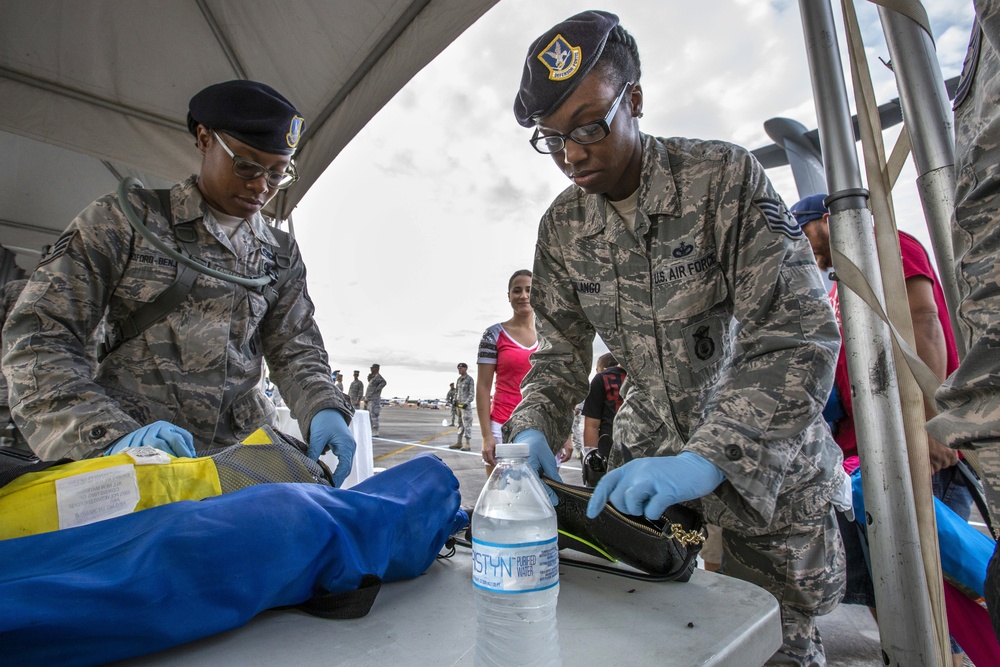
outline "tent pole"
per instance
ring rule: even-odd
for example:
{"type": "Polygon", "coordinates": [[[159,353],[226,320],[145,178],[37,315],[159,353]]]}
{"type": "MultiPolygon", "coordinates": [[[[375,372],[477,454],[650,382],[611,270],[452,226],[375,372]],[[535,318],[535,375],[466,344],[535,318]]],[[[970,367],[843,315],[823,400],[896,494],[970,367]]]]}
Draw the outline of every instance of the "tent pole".
{"type": "Polygon", "coordinates": [[[954,126],[947,93],[931,36],[914,20],[889,8],[879,6],[878,10],[891,59],[903,114],[912,144],[914,161],[918,172],[917,185],[937,264],[937,269],[946,299],[960,358],[966,354],[966,340],[959,332],[956,311],[959,301],[955,260],[951,234],[951,218],[954,207],[955,176],[954,171],[954,126]]]}
{"type": "MultiPolygon", "coordinates": [[[[855,293],[840,290],[840,304],[861,459],[868,533],[871,546],[875,593],[879,608],[892,611],[880,615],[879,626],[884,665],[934,665],[938,663],[934,627],[920,549],[901,410],[888,329],[855,293]]],[[[869,279],[877,296],[885,301],[874,245],[872,219],[867,204],[868,192],[863,189],[830,0],[799,0],[830,197],[827,201],[831,214],[830,234],[833,248],[852,260],[869,279]]]]}

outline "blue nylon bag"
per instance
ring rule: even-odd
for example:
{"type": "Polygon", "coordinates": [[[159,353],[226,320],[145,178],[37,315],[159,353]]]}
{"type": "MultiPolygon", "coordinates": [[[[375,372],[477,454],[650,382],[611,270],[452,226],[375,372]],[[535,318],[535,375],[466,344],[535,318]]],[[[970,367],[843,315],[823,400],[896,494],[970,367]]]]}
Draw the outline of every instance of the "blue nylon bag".
{"type": "Polygon", "coordinates": [[[265,484],[198,501],[183,501],[72,529],[0,541],[0,652],[6,665],[92,665],[146,654],[241,626],[263,610],[306,602],[317,595],[355,590],[366,574],[388,581],[417,577],[431,565],[461,516],[459,484],[451,470],[436,457],[428,453],[387,470],[346,491],[312,484],[265,484]]]}
{"type": "MultiPolygon", "coordinates": [[[[934,503],[942,571],[946,578],[961,589],[965,589],[979,596],[983,596],[987,565],[995,549],[995,541],[984,535],[964,520],[937,498],[933,497],[934,503]]],[[[852,474],[853,503],[856,516],[860,519],[865,516],[865,511],[860,468],[852,474]]]]}

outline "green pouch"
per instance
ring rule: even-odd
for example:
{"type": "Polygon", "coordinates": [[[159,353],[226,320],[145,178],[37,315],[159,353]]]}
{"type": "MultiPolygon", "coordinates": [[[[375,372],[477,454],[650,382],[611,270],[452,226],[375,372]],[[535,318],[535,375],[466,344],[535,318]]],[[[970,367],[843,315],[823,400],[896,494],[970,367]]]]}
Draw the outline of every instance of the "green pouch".
{"type": "Polygon", "coordinates": [[[615,562],[621,562],[646,574],[634,574],[618,568],[586,564],[560,556],[560,562],[590,567],[637,578],[661,581],[689,581],[696,566],[696,558],[704,543],[707,534],[700,516],[695,511],[680,505],[673,505],[655,522],[643,516],[626,515],[608,504],[598,517],[589,520],[585,511],[594,489],[571,485],[543,478],[543,482],[557,494],[559,502],[555,507],[558,524],[560,550],[570,549],[615,562]]]}

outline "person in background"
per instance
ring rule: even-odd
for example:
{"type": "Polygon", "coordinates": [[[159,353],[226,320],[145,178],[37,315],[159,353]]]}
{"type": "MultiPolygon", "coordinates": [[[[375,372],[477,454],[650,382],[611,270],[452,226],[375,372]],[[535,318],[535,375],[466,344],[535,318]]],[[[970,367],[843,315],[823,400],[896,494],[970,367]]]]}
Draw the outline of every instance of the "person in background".
{"type": "Polygon", "coordinates": [[[583,405],[582,412],[584,419],[583,445],[586,449],[597,448],[606,461],[610,454],[612,439],[613,421],[622,403],[621,386],[625,380],[626,372],[619,364],[613,354],[609,352],[599,358],[596,367],[597,372],[590,384],[590,389],[583,405]]]}
{"type": "Polygon", "coordinates": [[[115,195],[105,195],[83,210],[40,261],[8,319],[3,332],[3,365],[9,380],[13,418],[35,452],[42,460],[82,459],[147,444],[177,456],[193,456],[210,448],[235,444],[261,425],[277,426],[276,409],[260,387],[264,361],[306,435],[309,456],[315,460],[329,446],[340,461],[333,479],[339,485],[350,471],[355,448],[348,426],[354,410],[334,383],[306,285],[306,269],[295,240],[269,224],[260,211],[282,189],[297,181],[293,160],[306,120],[284,96],[261,82],[236,80],[211,85],[190,98],[187,123],[201,157],[200,173],[166,191],[132,190],[123,202],[115,195]],[[174,284],[190,286],[180,304],[154,316],[148,326],[138,327],[152,303],[174,284]],[[96,375],[88,359],[89,339],[107,313],[107,333],[96,375]],[[191,265],[176,260],[181,249],[199,260],[191,265]],[[210,276],[199,268],[207,265],[221,270],[210,276]],[[150,236],[136,232],[144,225],[150,236]]]}
{"type": "Polygon", "coordinates": [[[343,384],[343,376],[339,370],[333,370],[332,373],[333,378],[338,389],[342,392],[344,391],[343,384]]]}
{"type": "MultiPolygon", "coordinates": [[[[25,453],[30,452],[30,448],[11,418],[8,400],[8,394],[6,377],[0,367],[0,447],[8,447],[20,450],[25,453]]],[[[24,279],[7,281],[0,289],[0,332],[2,330],[8,314],[12,309],[28,280],[24,279]]]]}
{"type": "Polygon", "coordinates": [[[455,426],[456,422],[456,412],[457,408],[455,399],[456,395],[455,383],[450,383],[448,391],[446,395],[446,404],[450,409],[451,414],[450,421],[450,426],[455,426]]]}
{"type": "Polygon", "coordinates": [[[534,314],[530,301],[532,274],[531,270],[523,269],[513,273],[509,279],[507,293],[512,313],[510,319],[495,324],[486,329],[481,338],[477,357],[478,379],[476,396],[477,410],[483,442],[481,454],[489,472],[495,465],[495,446],[501,439],[501,428],[521,399],[520,384],[531,365],[530,356],[537,348],[534,314]]]}
{"type": "Polygon", "coordinates": [[[503,428],[504,440],[529,444],[529,465],[558,480],[552,444],[561,445],[569,433],[573,407],[586,395],[596,333],[628,371],[629,390],[615,420],[610,468],[594,489],[587,515],[595,518],[609,502],[621,512],[657,519],[672,504],[685,503],[725,530],[722,572],[763,587],[775,596],[781,608],[783,644],[772,661],[823,666],[826,657],[814,618],[836,608],[844,588],[844,557],[832,500],[850,506],[850,481],[821,413],[831,389],[839,339],[836,323],[808,244],[758,162],[746,149],[724,142],[654,137],[638,130],[644,101],[637,44],[612,13],[588,10],[547,30],[529,48],[513,110],[518,124],[534,130],[530,142],[573,182],[540,219],[531,290],[540,345],[522,385],[523,399],[503,428]]]}
{"type": "Polygon", "coordinates": [[[457,365],[459,375],[455,383],[456,391],[456,402],[458,430],[456,442],[448,447],[452,449],[458,449],[465,451],[471,451],[471,434],[473,415],[473,403],[476,397],[475,382],[471,376],[467,374],[468,367],[466,363],[462,362],[457,365]],[[463,445],[463,434],[466,440],[463,445]]]}
{"type": "Polygon", "coordinates": [[[360,408],[364,393],[364,383],[359,379],[360,371],[356,369],[353,373],[353,380],[349,387],[348,394],[353,406],[355,409],[360,408]]]}
{"type": "MultiPolygon", "coordinates": [[[[917,355],[942,380],[959,366],[958,355],[944,294],[927,252],[917,239],[902,231],[897,232],[917,355]]],[[[838,513],[839,522],[847,560],[847,586],[844,603],[867,605],[875,616],[874,588],[863,524],[838,513]]],[[[967,522],[971,513],[972,495],[958,466],[959,453],[941,444],[929,436],[927,440],[934,495],[967,522]]],[[[838,358],[831,401],[836,405],[834,412],[843,416],[833,421],[833,436],[843,452],[845,469],[850,474],[860,466],[846,350],[842,347],[838,358]]],[[[791,212],[810,243],[818,266],[823,272],[833,269],[829,226],[830,214],[824,202],[826,193],[808,195],[793,206],[791,212]]],[[[834,282],[828,297],[840,322],[838,283],[834,282]]],[[[961,648],[952,638],[951,645],[954,665],[961,666],[965,657],[961,648]]],[[[927,404],[928,418],[934,414],[934,406],[927,404]]],[[[957,547],[942,544],[942,548],[957,547]]]]}
{"type": "Polygon", "coordinates": [[[380,373],[380,364],[372,364],[368,378],[368,383],[364,398],[365,406],[369,413],[373,438],[379,436],[379,421],[381,409],[381,392],[387,383],[380,373]]]}

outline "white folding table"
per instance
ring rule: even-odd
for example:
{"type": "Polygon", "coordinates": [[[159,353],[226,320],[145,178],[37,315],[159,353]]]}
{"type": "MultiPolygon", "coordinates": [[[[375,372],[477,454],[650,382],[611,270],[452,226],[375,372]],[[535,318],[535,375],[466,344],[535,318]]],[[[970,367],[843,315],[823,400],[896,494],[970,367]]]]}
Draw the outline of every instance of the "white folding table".
{"type": "MultiPolygon", "coordinates": [[[[687,583],[652,583],[563,565],[560,569],[561,580],[557,615],[562,661],[565,666],[626,665],[749,667],[762,664],[782,645],[779,607],[775,598],[758,586],[699,569],[687,583]]],[[[181,665],[185,667],[229,665],[253,666],[346,665],[353,667],[399,667],[473,664],[476,629],[476,616],[471,576],[471,551],[460,546],[452,559],[435,561],[426,573],[416,579],[384,584],[369,615],[355,620],[325,620],[294,611],[266,611],[241,628],[119,664],[128,665],[181,665]]]]}

